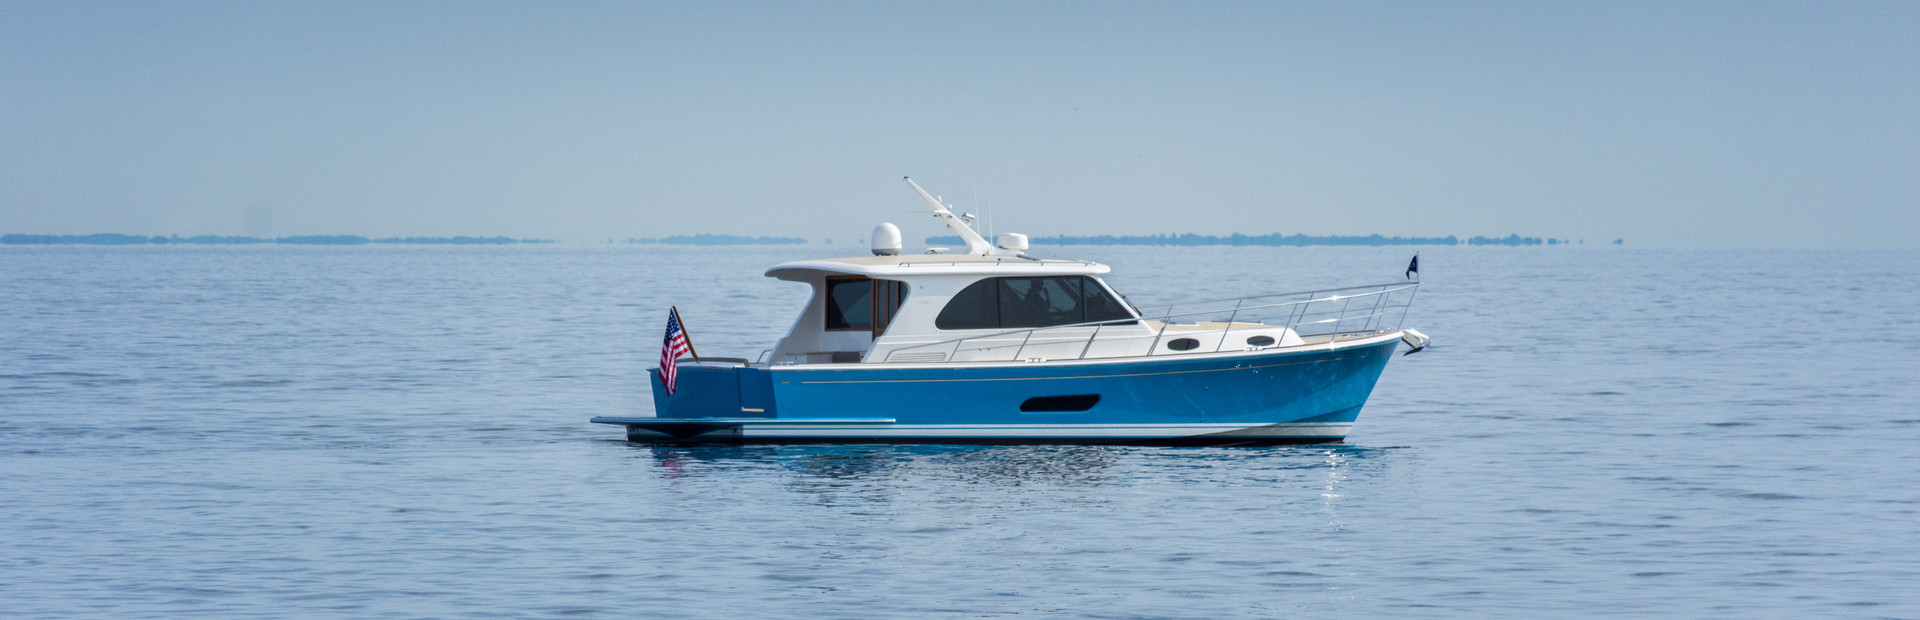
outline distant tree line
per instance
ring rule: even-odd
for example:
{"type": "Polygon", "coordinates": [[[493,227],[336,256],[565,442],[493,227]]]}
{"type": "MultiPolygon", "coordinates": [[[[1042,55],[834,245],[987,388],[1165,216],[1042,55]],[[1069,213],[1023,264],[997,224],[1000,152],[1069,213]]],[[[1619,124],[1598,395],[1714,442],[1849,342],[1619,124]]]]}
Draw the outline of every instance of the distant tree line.
{"type": "Polygon", "coordinates": [[[116,234],[72,235],[41,235],[9,234],[0,237],[0,244],[25,245],[73,244],[86,245],[192,244],[205,245],[287,244],[302,245],[353,245],[376,244],[455,245],[490,245],[555,243],[551,240],[498,237],[405,237],[371,238],[353,235],[295,236],[271,238],[205,235],[188,237],[172,236],[140,236],[116,234]]]}
{"type": "Polygon", "coordinates": [[[1549,238],[1544,239],[1533,237],[1524,237],[1514,234],[1503,238],[1494,238],[1475,236],[1466,241],[1466,245],[1506,245],[1510,246],[1533,245],[1550,245],[1569,244],[1569,240],[1549,238]]]}
{"type": "Polygon", "coordinates": [[[698,234],[694,235],[678,235],[662,238],[629,238],[624,242],[632,244],[710,245],[770,245],[805,244],[806,240],[802,238],[765,236],[755,237],[720,234],[698,234]]]}
{"type": "MultiPolygon", "coordinates": [[[[1038,245],[1149,245],[1172,246],[1345,246],[1461,245],[1554,245],[1570,243],[1566,240],[1523,237],[1516,234],[1504,238],[1473,237],[1463,241],[1454,236],[1438,237],[1409,237],[1373,235],[1361,236],[1316,236],[1300,234],[1286,235],[1279,234],[1249,235],[1238,233],[1226,236],[1187,234],[1077,236],[1061,235],[1031,238],[1030,243],[1038,245]]],[[[939,245],[960,245],[965,242],[956,235],[928,237],[925,243],[939,245]]]]}

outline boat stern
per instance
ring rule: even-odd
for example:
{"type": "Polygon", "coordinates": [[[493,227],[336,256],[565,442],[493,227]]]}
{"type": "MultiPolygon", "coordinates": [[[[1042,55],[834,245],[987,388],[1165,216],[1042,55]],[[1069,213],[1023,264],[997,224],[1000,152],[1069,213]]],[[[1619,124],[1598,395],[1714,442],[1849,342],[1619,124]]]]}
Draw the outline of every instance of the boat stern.
{"type": "Polygon", "coordinates": [[[742,363],[709,361],[677,364],[675,391],[668,393],[657,368],[649,370],[655,412],[658,418],[769,418],[777,415],[771,380],[765,369],[742,363]]]}

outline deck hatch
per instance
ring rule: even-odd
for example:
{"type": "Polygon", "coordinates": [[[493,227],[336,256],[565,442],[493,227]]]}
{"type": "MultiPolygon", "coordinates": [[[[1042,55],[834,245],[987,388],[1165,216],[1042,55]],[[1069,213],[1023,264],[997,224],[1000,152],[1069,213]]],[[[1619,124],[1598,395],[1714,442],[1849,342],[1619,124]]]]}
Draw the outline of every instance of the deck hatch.
{"type": "Polygon", "coordinates": [[[1027,413],[1044,412],[1081,412],[1089,410],[1099,402],[1101,398],[1099,394],[1085,394],[1081,395],[1046,396],[1027,399],[1020,405],[1020,410],[1027,413]]]}

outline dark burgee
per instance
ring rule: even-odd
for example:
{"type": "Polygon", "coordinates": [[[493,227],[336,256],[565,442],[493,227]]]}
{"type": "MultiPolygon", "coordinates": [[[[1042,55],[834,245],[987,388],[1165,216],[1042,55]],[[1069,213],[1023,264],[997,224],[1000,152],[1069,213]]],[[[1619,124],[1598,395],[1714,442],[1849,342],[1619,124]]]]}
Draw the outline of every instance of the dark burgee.
{"type": "Polygon", "coordinates": [[[1411,279],[1413,275],[1419,273],[1418,259],[1418,255],[1416,254],[1409,263],[1405,275],[1407,279],[1411,279]]]}

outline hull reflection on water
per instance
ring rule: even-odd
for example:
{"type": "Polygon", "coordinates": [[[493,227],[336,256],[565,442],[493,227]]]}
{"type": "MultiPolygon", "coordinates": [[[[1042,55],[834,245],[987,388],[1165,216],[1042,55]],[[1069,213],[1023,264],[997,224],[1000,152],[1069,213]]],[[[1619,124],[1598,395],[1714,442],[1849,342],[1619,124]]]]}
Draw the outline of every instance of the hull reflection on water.
{"type": "Polygon", "coordinates": [[[1127,483],[1129,468],[1141,466],[1139,460],[1204,477],[1220,467],[1242,470],[1250,464],[1273,475],[1272,479],[1245,478],[1245,482],[1276,482],[1316,471],[1326,472],[1329,491],[1351,471],[1399,449],[1345,445],[1322,446],[1223,447],[1182,448],[1178,447],[1054,445],[988,446],[888,444],[852,445],[680,445],[636,444],[648,453],[661,478],[676,479],[709,476],[732,476],[745,470],[786,472],[788,481],[802,487],[862,482],[911,481],[931,476],[957,482],[1006,485],[1096,486],[1127,483]]]}

